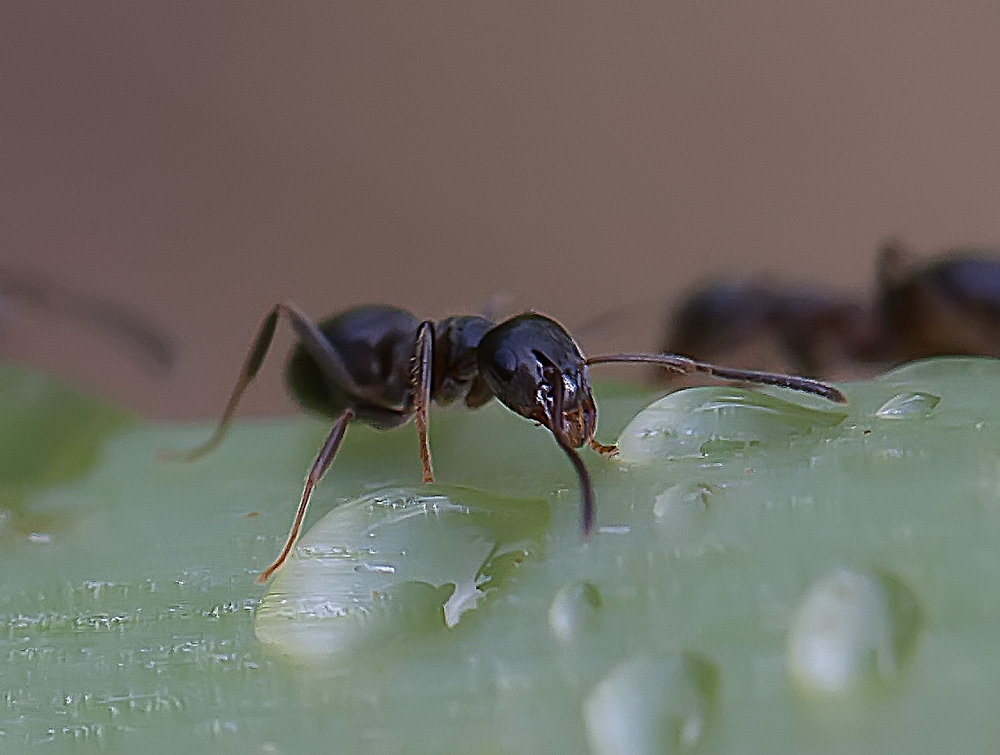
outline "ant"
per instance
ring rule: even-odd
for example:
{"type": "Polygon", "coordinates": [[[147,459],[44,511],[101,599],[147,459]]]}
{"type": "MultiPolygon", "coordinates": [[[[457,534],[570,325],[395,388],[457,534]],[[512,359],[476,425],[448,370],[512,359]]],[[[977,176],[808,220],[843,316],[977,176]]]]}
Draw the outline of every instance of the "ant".
{"type": "Polygon", "coordinates": [[[694,292],[675,312],[661,347],[666,351],[760,368],[781,369],[818,378],[868,376],[891,366],[921,358],[948,355],[1000,356],[1000,260],[987,249],[962,248],[941,252],[927,262],[918,263],[897,239],[884,241],[878,255],[874,294],[868,303],[816,287],[780,287],[752,281],[723,281],[694,292]]]}
{"type": "Polygon", "coordinates": [[[661,346],[662,350],[713,361],[722,360],[761,367],[787,369],[792,373],[816,377],[828,376],[844,365],[867,364],[880,358],[883,342],[882,331],[871,309],[854,300],[818,287],[779,287],[760,282],[735,280],[719,282],[696,291],[676,310],[661,346]]]}
{"type": "Polygon", "coordinates": [[[287,365],[286,378],[291,391],[303,406],[336,420],[309,471],[289,535],[277,558],[257,579],[262,584],[284,563],[299,535],[311,495],[333,461],[349,423],[358,419],[383,430],[402,426],[413,416],[417,427],[423,482],[433,482],[434,476],[428,437],[428,411],[431,401],[444,405],[461,399],[472,410],[495,398],[514,412],[548,429],[575,469],[581,489],[581,527],[585,539],[592,531],[596,509],[589,472],[576,450],[586,444],[602,455],[613,456],[618,449],[595,441],[596,409],[587,368],[592,365],[613,362],[652,363],[683,373],[701,372],[722,379],[776,385],[816,394],[836,402],[846,402],[845,396],[837,389],[814,380],[782,374],[733,369],[666,354],[620,354],[585,358],[573,338],[557,321],[531,311],[497,323],[485,317],[473,315],[421,321],[403,309],[380,305],[360,306],[316,323],[291,303],[276,304],[262,322],[219,423],[209,440],[193,450],[160,452],[167,458],[191,461],[207,455],[223,441],[241,397],[262,366],[280,318],[287,318],[298,340],[287,365]]]}
{"type": "Polygon", "coordinates": [[[883,246],[878,265],[876,305],[893,358],[903,361],[939,355],[963,355],[1000,356],[1000,264],[995,251],[973,248],[959,248],[942,252],[925,264],[917,264],[899,240],[889,239],[883,246]]]}

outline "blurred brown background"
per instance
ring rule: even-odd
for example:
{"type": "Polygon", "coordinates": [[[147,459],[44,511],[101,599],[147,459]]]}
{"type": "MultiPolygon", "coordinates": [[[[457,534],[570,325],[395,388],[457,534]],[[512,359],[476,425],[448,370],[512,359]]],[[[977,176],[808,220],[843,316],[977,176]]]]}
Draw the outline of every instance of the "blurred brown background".
{"type": "MultiPolygon", "coordinates": [[[[654,347],[660,312],[688,286],[720,271],[758,272],[863,291],[870,283],[874,250],[885,235],[896,232],[922,251],[1000,241],[1000,4],[993,2],[758,2],[428,3],[230,2],[196,3],[7,2],[0,5],[0,238],[5,269],[42,271],[64,287],[125,302],[172,328],[181,348],[179,369],[169,380],[154,381],[97,335],[54,319],[9,307],[0,345],[4,357],[57,371],[153,416],[208,417],[219,412],[260,318],[278,300],[292,299],[317,317],[363,302],[393,302],[428,317],[476,310],[498,292],[512,296],[512,310],[541,309],[571,326],[629,302],[639,311],[601,341],[623,349],[654,347]]],[[[288,411],[277,357],[248,399],[244,413],[288,411]]]]}

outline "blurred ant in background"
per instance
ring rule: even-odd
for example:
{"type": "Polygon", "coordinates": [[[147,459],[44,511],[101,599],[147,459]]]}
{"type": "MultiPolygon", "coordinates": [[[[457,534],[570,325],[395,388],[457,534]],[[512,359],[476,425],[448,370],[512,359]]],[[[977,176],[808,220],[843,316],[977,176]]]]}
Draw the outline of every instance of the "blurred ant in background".
{"type": "Polygon", "coordinates": [[[820,288],[782,288],[759,283],[735,281],[714,284],[693,294],[675,311],[661,346],[665,351],[757,369],[781,370],[823,379],[843,379],[873,376],[893,365],[920,358],[943,355],[1000,356],[1000,259],[981,249],[959,249],[945,252],[925,264],[916,263],[896,239],[885,242],[879,254],[874,301],[867,303],[820,288]]]}
{"type": "Polygon", "coordinates": [[[125,306],[75,292],[38,277],[11,273],[0,273],[0,330],[10,326],[7,322],[11,305],[18,305],[53,314],[72,322],[77,322],[100,333],[121,347],[140,362],[147,371],[156,376],[164,376],[172,370],[176,358],[173,343],[161,330],[125,306]]]}
{"type": "MultiPolygon", "coordinates": [[[[27,537],[46,543],[51,531],[66,527],[73,516],[69,508],[35,510],[29,505],[35,491],[82,476],[99,460],[101,439],[121,425],[120,414],[102,408],[86,409],[73,402],[53,404],[51,392],[34,390],[38,381],[4,380],[5,391],[15,385],[0,407],[5,432],[0,450],[0,537],[27,537]]],[[[143,368],[158,378],[168,374],[174,363],[174,346],[160,330],[126,307],[60,287],[34,274],[0,272],[0,335],[17,337],[24,322],[16,319],[26,313],[57,316],[59,325],[70,323],[86,326],[140,362],[143,368]]],[[[60,332],[44,343],[67,344],[67,337],[60,332]]],[[[87,345],[87,350],[95,360],[100,351],[87,345]]],[[[15,351],[9,342],[7,351],[15,351]]]]}
{"type": "Polygon", "coordinates": [[[877,276],[876,313],[884,333],[887,354],[893,363],[940,355],[963,355],[1000,356],[1000,251],[979,248],[957,248],[943,252],[928,262],[921,264],[913,259],[897,240],[890,240],[882,247],[877,276]]]}
{"type": "Polygon", "coordinates": [[[844,365],[866,364],[879,356],[881,335],[869,308],[858,302],[821,288],[781,288],[759,283],[733,280],[704,288],[688,298],[673,315],[670,329],[660,346],[664,351],[756,369],[776,370],[811,376],[842,376],[844,365]]]}

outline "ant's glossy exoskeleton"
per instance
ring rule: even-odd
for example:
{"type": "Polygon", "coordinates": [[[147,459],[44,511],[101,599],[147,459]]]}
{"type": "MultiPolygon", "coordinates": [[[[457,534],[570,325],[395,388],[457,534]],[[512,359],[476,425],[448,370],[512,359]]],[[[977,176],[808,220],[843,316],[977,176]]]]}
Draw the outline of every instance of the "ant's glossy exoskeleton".
{"type": "Polygon", "coordinates": [[[716,283],[698,290],[683,302],[672,316],[661,346],[662,350],[710,361],[721,361],[758,369],[775,369],[813,377],[828,377],[843,370],[844,366],[868,364],[882,357],[883,333],[872,309],[854,300],[819,287],[782,287],[754,281],[733,280],[716,283]]]}
{"type": "Polygon", "coordinates": [[[878,265],[876,300],[876,310],[883,327],[888,351],[894,361],[905,361],[939,355],[963,355],[1000,356],[1000,260],[995,249],[957,248],[939,254],[926,263],[916,263],[898,240],[889,240],[883,246],[878,265]]]}
{"type": "Polygon", "coordinates": [[[205,443],[190,452],[166,452],[169,457],[192,461],[214,450],[224,438],[242,394],[259,371],[281,317],[287,317],[299,341],[289,360],[286,376],[291,391],[304,406],[335,419],[334,425],[309,471],[288,538],[278,557],[258,578],[263,583],[283,564],[298,537],[311,495],[333,460],[349,423],[357,418],[383,430],[400,426],[413,417],[417,428],[424,483],[434,480],[428,437],[428,410],[431,400],[444,405],[460,399],[472,410],[495,398],[513,411],[547,428],[575,467],[581,490],[583,535],[589,537],[594,521],[594,499],[588,470],[576,449],[586,444],[603,455],[613,455],[617,449],[594,440],[597,413],[587,369],[590,365],[613,362],[650,362],[684,373],[700,372],[724,379],[776,385],[813,393],[838,402],[847,401],[839,390],[814,380],[787,375],[732,369],[666,354],[622,354],[585,358],[569,333],[555,321],[541,314],[525,313],[496,324],[483,316],[456,316],[437,321],[419,321],[409,312],[389,306],[361,306],[316,324],[292,304],[277,304],[263,320],[216,431],[205,443]]]}
{"type": "Polygon", "coordinates": [[[874,295],[869,303],[816,287],[785,287],[750,281],[721,281],[696,291],[673,312],[661,349],[708,361],[720,361],[758,369],[784,370],[821,379],[870,376],[899,363],[935,356],[956,355],[1000,356],[1000,259],[996,251],[972,248],[948,250],[923,263],[915,261],[898,240],[888,239],[879,252],[874,295]]]}

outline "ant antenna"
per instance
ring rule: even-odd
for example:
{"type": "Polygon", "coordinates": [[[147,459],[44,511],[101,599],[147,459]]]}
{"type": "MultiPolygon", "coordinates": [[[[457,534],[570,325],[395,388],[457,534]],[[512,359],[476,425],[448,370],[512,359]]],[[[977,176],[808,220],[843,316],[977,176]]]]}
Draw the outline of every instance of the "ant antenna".
{"type": "Polygon", "coordinates": [[[783,387],[820,396],[836,403],[847,403],[847,398],[840,390],[814,379],[783,374],[724,367],[675,355],[661,354],[618,354],[585,358],[586,365],[606,363],[648,363],[663,366],[683,374],[702,373],[726,380],[741,381],[783,387]]]}

